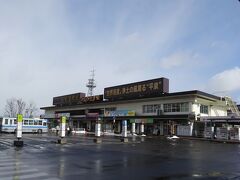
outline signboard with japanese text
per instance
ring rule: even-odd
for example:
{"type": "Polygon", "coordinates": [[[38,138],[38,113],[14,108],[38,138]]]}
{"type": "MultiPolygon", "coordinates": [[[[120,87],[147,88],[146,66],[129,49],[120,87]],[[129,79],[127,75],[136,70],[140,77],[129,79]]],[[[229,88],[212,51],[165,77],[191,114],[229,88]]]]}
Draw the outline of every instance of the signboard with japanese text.
{"type": "Polygon", "coordinates": [[[76,94],[72,94],[63,96],[54,97],[53,100],[53,105],[60,106],[67,106],[83,104],[91,103],[102,102],[103,100],[103,95],[89,96],[87,96],[86,98],[85,93],[74,93],[76,94]]]}
{"type": "Polygon", "coordinates": [[[169,93],[169,80],[166,78],[157,78],[159,79],[155,79],[144,81],[128,84],[111,87],[105,88],[104,91],[104,98],[112,101],[117,100],[124,100],[141,98],[154,97],[156,97],[164,93],[169,93]]]}

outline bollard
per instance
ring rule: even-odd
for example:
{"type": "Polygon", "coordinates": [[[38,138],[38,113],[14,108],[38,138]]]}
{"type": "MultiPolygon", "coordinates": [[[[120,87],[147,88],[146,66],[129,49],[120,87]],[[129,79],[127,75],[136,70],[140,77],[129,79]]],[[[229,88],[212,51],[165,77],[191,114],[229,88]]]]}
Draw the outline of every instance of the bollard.
{"type": "Polygon", "coordinates": [[[121,142],[128,142],[127,133],[127,120],[123,120],[122,123],[122,135],[121,142]]]}
{"type": "Polygon", "coordinates": [[[136,136],[132,136],[132,141],[135,142],[136,140],[136,136]]]}
{"type": "Polygon", "coordinates": [[[22,133],[22,124],[23,118],[22,114],[17,114],[17,127],[16,134],[17,140],[14,141],[14,146],[21,147],[23,146],[22,133]]]}
{"type": "Polygon", "coordinates": [[[95,135],[96,137],[100,137],[101,135],[101,126],[100,122],[97,122],[95,126],[95,135]]]}
{"type": "Polygon", "coordinates": [[[144,123],[142,123],[140,129],[141,136],[146,136],[144,133],[144,123]]]}
{"type": "Polygon", "coordinates": [[[67,142],[65,138],[66,130],[65,132],[66,124],[66,117],[64,116],[63,115],[60,119],[60,139],[58,139],[57,143],[60,144],[65,144],[67,142]]]}
{"type": "Polygon", "coordinates": [[[141,142],[144,142],[145,141],[144,137],[141,137],[141,142]]]}

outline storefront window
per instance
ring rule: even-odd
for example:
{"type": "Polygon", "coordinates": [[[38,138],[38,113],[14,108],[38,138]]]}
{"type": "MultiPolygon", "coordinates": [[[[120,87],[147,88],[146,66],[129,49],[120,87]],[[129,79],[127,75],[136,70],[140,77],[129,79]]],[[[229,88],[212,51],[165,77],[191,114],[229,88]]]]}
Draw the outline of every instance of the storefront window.
{"type": "Polygon", "coordinates": [[[171,104],[164,104],[164,112],[172,112],[171,104]]]}
{"type": "Polygon", "coordinates": [[[189,103],[181,103],[180,106],[181,104],[180,109],[181,107],[180,111],[183,112],[189,112],[189,103]]]}
{"type": "Polygon", "coordinates": [[[207,114],[208,114],[208,106],[204,105],[201,104],[200,107],[200,113],[207,114]]]}
{"type": "Polygon", "coordinates": [[[156,104],[154,105],[143,105],[143,113],[156,113],[159,108],[160,110],[160,104],[156,104]]]}
{"type": "Polygon", "coordinates": [[[173,103],[165,104],[163,105],[164,109],[164,112],[189,112],[189,103],[187,102],[183,102],[185,103],[173,103]]]}

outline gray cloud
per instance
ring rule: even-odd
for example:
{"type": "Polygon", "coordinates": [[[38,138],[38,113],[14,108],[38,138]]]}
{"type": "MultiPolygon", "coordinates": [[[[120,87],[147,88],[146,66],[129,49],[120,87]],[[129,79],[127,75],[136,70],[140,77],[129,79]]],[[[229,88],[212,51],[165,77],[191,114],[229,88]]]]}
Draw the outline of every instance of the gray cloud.
{"type": "Polygon", "coordinates": [[[189,52],[180,51],[176,51],[178,52],[175,52],[166,57],[162,58],[160,62],[160,66],[165,69],[169,69],[173,68],[180,67],[188,65],[189,66],[194,65],[197,57],[196,53],[195,55],[189,52]]]}
{"type": "Polygon", "coordinates": [[[231,92],[238,91],[240,90],[240,83],[238,83],[238,79],[240,76],[240,69],[239,67],[235,67],[231,69],[228,69],[213,76],[209,81],[208,85],[208,89],[216,93],[225,94],[230,94],[231,92]]]}

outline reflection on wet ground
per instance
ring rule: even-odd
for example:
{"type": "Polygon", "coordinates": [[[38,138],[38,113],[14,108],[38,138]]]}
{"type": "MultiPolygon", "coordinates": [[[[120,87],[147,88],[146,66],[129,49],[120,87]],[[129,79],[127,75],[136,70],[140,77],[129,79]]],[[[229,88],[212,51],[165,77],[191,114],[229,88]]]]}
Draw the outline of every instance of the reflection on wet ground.
{"type": "Polygon", "coordinates": [[[84,136],[75,136],[67,137],[67,144],[64,145],[56,144],[57,137],[46,135],[24,135],[24,148],[17,148],[13,147],[13,135],[0,135],[0,180],[15,179],[47,179],[51,180],[62,179],[152,179],[160,180],[165,179],[240,179],[240,144],[229,144],[192,140],[179,139],[177,140],[169,140],[163,137],[139,137],[129,138],[129,143],[122,143],[119,138],[109,137],[104,137],[102,144],[97,144],[92,141],[94,137],[84,136]]]}

